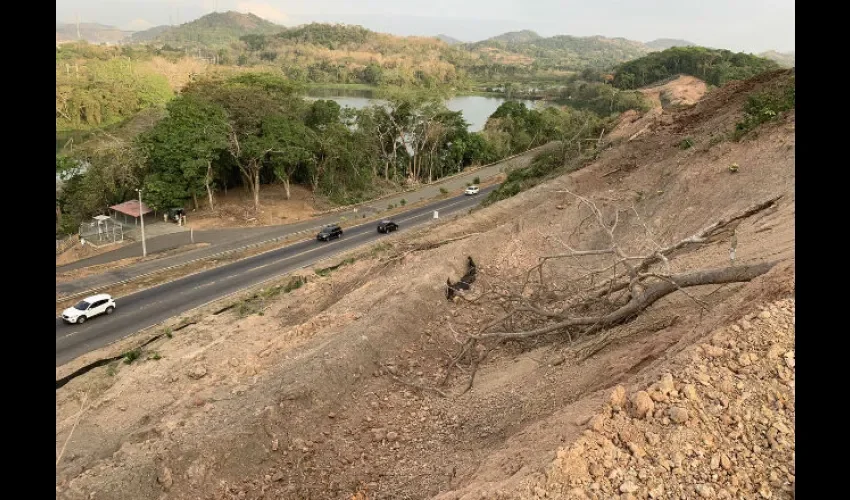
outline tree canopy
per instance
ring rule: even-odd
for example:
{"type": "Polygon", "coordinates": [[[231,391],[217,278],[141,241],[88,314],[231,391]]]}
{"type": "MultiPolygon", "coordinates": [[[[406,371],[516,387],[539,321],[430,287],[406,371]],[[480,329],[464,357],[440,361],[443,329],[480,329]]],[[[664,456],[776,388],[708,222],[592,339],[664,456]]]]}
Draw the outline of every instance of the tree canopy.
{"type": "Polygon", "coordinates": [[[746,79],[760,73],[779,68],[778,64],[768,59],[745,53],[736,53],[726,50],[711,49],[703,47],[673,47],[664,51],[652,53],[648,55],[622,64],[616,67],[613,83],[616,87],[623,89],[636,89],[679,74],[687,74],[701,79],[710,84],[718,86],[732,80],[746,79]]]}

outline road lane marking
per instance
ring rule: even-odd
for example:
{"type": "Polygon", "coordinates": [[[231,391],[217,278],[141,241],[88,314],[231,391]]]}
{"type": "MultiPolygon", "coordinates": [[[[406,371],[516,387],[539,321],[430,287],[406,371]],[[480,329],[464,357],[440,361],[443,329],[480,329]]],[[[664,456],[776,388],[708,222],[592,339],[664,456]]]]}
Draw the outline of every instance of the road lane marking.
{"type": "MultiPolygon", "coordinates": [[[[192,288],[194,289],[211,285],[215,283],[220,283],[253,271],[284,262],[288,260],[328,248],[324,245],[314,247],[308,250],[284,257],[262,265],[251,268],[236,274],[225,277],[209,283],[202,283],[192,288]]],[[[464,197],[450,204],[440,207],[440,210],[445,210],[450,208],[467,202],[467,198],[464,197]]],[[[424,217],[429,216],[431,211],[425,213],[400,219],[402,222],[424,217]]],[[[182,277],[167,283],[133,293],[126,296],[116,298],[125,298],[136,293],[148,290],[152,290],[160,286],[178,281],[191,275],[182,277]]],[[[344,240],[348,241],[372,234],[371,232],[365,232],[353,235],[344,240]]],[[[165,301],[160,300],[149,304],[142,305],[135,310],[139,311],[145,309],[165,301]]],[[[327,259],[344,252],[356,249],[357,247],[347,249],[343,249],[319,260],[327,259]]],[[[241,291],[252,286],[256,286],[258,284],[250,284],[241,288],[236,292],[241,291]]],[[[276,274],[268,279],[273,279],[286,272],[276,274]]],[[[359,225],[353,228],[366,227],[366,223],[359,225]]],[[[74,332],[59,339],[63,339],[72,335],[78,332],[74,332]]],[[[308,263],[300,268],[307,267],[314,263],[308,263]]],[[[196,274],[200,274],[210,270],[206,270],[196,274]]],[[[61,320],[61,317],[56,318],[61,320]]],[[[234,265],[235,263],[227,265],[234,265]]]]}
{"type": "MultiPolygon", "coordinates": [[[[87,291],[79,292],[57,299],[57,303],[63,301],[72,299],[87,293],[95,294],[98,290],[102,290],[112,286],[116,286],[139,279],[151,274],[166,271],[172,267],[178,267],[192,263],[196,261],[190,261],[185,263],[173,266],[125,280],[95,288],[87,291]]],[[[312,240],[301,240],[282,247],[273,249],[242,259],[226,265],[231,265],[246,260],[259,257],[266,254],[283,250],[293,247],[301,243],[305,243],[312,240]]],[[[140,290],[121,297],[125,298],[144,291],[175,282],[188,277],[202,274],[217,267],[209,269],[204,269],[160,284],[150,288],[140,290]]],[[[444,206],[434,207],[439,210],[443,210],[465,202],[467,198],[464,194],[457,201],[444,206]]],[[[353,231],[375,223],[377,221],[369,221],[358,225],[352,226],[348,231],[353,231]]],[[[422,214],[401,219],[401,221],[411,220],[415,218],[423,217],[431,213],[431,208],[428,211],[422,214]]],[[[196,260],[212,259],[220,254],[215,254],[211,256],[197,259],[196,260]]],[[[289,234],[292,235],[308,230],[307,229],[289,234]]],[[[442,202],[434,202],[431,206],[439,205],[442,202]]],[[[261,245],[275,240],[270,240],[256,245],[261,245]]],[[[232,251],[237,251],[241,248],[237,248],[232,251]]],[[[222,254],[230,252],[225,250],[222,254]]],[[[61,315],[56,317],[61,320],[61,315]]],[[[362,234],[368,234],[367,231],[362,234]]],[[[254,245],[249,245],[248,248],[254,245]]]]}

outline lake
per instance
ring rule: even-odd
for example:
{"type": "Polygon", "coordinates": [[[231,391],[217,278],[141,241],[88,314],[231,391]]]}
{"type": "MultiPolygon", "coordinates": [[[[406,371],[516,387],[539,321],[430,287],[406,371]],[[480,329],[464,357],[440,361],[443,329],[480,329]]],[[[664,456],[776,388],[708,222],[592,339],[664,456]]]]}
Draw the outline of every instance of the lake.
{"type": "MultiPolygon", "coordinates": [[[[465,120],[470,124],[469,131],[474,132],[481,131],[490,115],[503,103],[510,100],[506,98],[474,95],[459,95],[449,99],[446,103],[447,108],[453,111],[461,111],[465,120]]],[[[385,102],[374,97],[376,91],[369,89],[309,88],[304,97],[309,100],[324,99],[334,100],[342,106],[347,106],[358,109],[374,104],[385,102]]],[[[76,145],[81,142],[90,134],[87,132],[56,132],[56,150],[57,154],[72,136],[76,145]]],[[[517,100],[530,108],[540,108],[546,105],[545,101],[523,100],[517,100]]]]}
{"type": "MultiPolygon", "coordinates": [[[[470,124],[469,131],[474,132],[481,131],[490,115],[503,103],[509,100],[501,97],[496,97],[473,95],[458,95],[447,100],[446,107],[452,111],[461,111],[465,120],[470,124]]],[[[337,102],[340,106],[360,109],[373,104],[379,104],[385,102],[374,97],[375,91],[367,89],[308,88],[305,98],[309,100],[325,99],[337,102]]],[[[527,108],[535,108],[543,105],[543,101],[525,100],[517,100],[526,104],[527,108]]]]}

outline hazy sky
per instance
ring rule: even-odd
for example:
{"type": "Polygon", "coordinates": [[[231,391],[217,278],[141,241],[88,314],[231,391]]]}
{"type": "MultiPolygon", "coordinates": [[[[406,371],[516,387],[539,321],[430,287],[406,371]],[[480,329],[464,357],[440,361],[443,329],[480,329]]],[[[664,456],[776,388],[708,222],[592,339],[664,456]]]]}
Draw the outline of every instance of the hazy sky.
{"type": "Polygon", "coordinates": [[[155,25],[187,22],[210,12],[232,10],[251,13],[288,27],[314,21],[359,24],[373,30],[401,35],[433,35],[443,33],[463,41],[476,41],[507,31],[531,29],[544,36],[563,34],[578,36],[600,35],[626,38],[645,42],[658,38],[685,39],[704,46],[757,53],[767,50],[790,51],[795,49],[795,0],[656,0],[652,1],[618,0],[252,0],[56,0],[57,21],[73,21],[78,14],[81,22],[98,22],[138,31],[155,25]]]}

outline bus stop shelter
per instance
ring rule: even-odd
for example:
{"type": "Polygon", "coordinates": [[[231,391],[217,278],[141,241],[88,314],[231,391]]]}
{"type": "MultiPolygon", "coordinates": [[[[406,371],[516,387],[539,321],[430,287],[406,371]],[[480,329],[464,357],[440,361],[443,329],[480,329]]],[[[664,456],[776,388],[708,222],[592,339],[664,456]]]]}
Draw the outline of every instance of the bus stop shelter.
{"type": "Polygon", "coordinates": [[[140,224],[143,216],[146,223],[151,222],[150,217],[154,212],[150,207],[134,199],[109,207],[112,217],[116,220],[126,225],[130,225],[131,223],[135,226],[140,224]]]}

